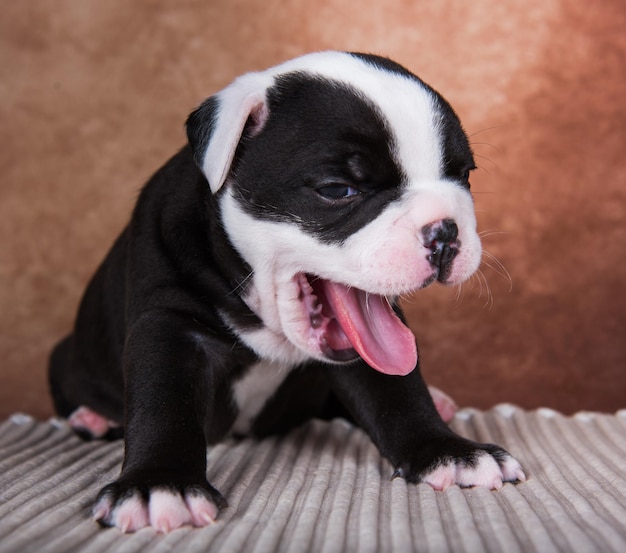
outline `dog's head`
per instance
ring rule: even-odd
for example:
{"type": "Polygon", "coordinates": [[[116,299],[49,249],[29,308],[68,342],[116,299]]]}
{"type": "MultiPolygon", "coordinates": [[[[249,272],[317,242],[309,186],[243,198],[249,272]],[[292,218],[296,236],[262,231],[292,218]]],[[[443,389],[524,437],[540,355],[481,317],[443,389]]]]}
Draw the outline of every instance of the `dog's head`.
{"type": "Polygon", "coordinates": [[[414,337],[392,310],[397,297],[436,282],[456,285],[469,277],[480,264],[481,248],[468,181],[474,162],[468,140],[454,111],[439,94],[401,66],[385,58],[358,54],[326,52],[307,55],[263,72],[244,75],[200,106],[190,117],[186,126],[194,155],[220,205],[222,222],[231,242],[253,271],[244,293],[244,300],[263,322],[263,330],[247,332],[244,337],[261,356],[295,360],[300,356],[344,363],[360,356],[371,366],[388,374],[406,374],[414,368],[417,355],[414,337]]]}

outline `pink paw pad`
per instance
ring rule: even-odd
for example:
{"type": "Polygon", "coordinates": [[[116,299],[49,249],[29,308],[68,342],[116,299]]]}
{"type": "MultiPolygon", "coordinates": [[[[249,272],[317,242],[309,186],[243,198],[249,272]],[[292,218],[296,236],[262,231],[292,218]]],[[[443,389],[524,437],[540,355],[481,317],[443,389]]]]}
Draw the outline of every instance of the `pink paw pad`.
{"type": "Polygon", "coordinates": [[[119,424],[113,421],[107,419],[85,406],[81,406],[69,416],[68,422],[71,428],[77,431],[86,431],[94,438],[100,438],[106,435],[109,430],[113,428],[119,428],[119,424]]]}

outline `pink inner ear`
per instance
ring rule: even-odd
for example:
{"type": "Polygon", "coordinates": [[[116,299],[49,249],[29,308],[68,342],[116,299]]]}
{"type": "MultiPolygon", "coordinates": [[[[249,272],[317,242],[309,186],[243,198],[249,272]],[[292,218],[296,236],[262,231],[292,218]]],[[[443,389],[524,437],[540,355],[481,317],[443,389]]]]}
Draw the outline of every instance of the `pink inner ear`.
{"type": "Polygon", "coordinates": [[[258,135],[263,128],[269,116],[269,111],[265,102],[260,102],[251,109],[246,125],[245,129],[248,135],[252,137],[258,135]]]}
{"type": "Polygon", "coordinates": [[[259,134],[265,125],[269,116],[265,93],[267,86],[255,82],[249,83],[241,83],[235,84],[221,92],[219,98],[219,109],[217,119],[214,123],[214,130],[205,153],[202,168],[213,193],[217,192],[225,182],[238,144],[245,133],[249,137],[253,137],[259,134]]]}

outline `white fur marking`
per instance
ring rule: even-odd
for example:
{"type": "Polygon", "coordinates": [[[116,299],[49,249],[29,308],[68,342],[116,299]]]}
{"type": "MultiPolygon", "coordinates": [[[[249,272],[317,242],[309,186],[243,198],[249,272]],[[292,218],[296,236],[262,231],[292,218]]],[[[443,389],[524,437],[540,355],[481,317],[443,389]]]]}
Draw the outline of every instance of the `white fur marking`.
{"type": "Polygon", "coordinates": [[[179,494],[161,490],[153,490],[150,495],[149,510],[150,523],[158,532],[167,533],[182,526],[192,524],[192,519],[191,515],[183,499],[179,494]]]}
{"type": "Polygon", "coordinates": [[[456,464],[453,462],[438,467],[423,477],[423,481],[432,486],[435,490],[444,491],[448,488],[456,483],[456,464]]]}
{"type": "Polygon", "coordinates": [[[504,462],[502,466],[502,472],[504,477],[504,481],[514,481],[518,480],[521,482],[525,482],[527,478],[520,464],[517,460],[512,457],[508,457],[504,462]]]}
{"type": "Polygon", "coordinates": [[[133,495],[114,509],[112,523],[124,532],[134,532],[150,524],[147,507],[138,495],[133,495]]]}
{"type": "Polygon", "coordinates": [[[192,521],[195,526],[201,527],[214,524],[218,513],[218,508],[213,502],[200,495],[188,495],[186,498],[186,503],[192,517],[192,521]]]}
{"type": "Polygon", "coordinates": [[[478,459],[475,466],[469,467],[457,466],[456,471],[456,481],[461,487],[482,486],[491,489],[500,489],[503,485],[503,474],[496,460],[488,453],[484,453],[478,459]]]}
{"type": "Polygon", "coordinates": [[[500,467],[497,461],[488,452],[484,452],[479,455],[474,466],[465,466],[459,462],[452,461],[444,465],[439,466],[424,476],[422,480],[437,490],[442,491],[455,484],[464,487],[471,487],[478,486],[490,489],[501,489],[504,481],[525,481],[526,477],[519,463],[513,458],[508,456],[500,467]]]}
{"type": "Polygon", "coordinates": [[[149,504],[147,506],[137,492],[124,500],[115,507],[112,506],[110,496],[105,496],[94,506],[93,513],[94,520],[104,520],[126,533],[134,532],[148,526],[152,526],[157,532],[166,533],[185,525],[191,525],[201,527],[214,523],[218,513],[218,508],[213,502],[200,494],[189,493],[183,498],[177,493],[157,489],[150,492],[149,504]]]}
{"type": "Polygon", "coordinates": [[[288,366],[267,361],[261,361],[249,368],[247,373],[241,379],[234,383],[233,393],[239,412],[233,427],[234,432],[241,434],[248,432],[254,419],[260,412],[267,401],[275,392],[286,377],[289,370],[288,366]]]}
{"type": "Polygon", "coordinates": [[[265,92],[267,87],[271,85],[273,79],[260,73],[251,73],[241,77],[228,87],[218,94],[220,101],[218,115],[218,121],[208,146],[203,165],[203,169],[213,193],[217,192],[224,182],[228,173],[239,141],[247,119],[255,110],[259,112],[261,126],[267,116],[267,111],[265,107],[265,92]]]}

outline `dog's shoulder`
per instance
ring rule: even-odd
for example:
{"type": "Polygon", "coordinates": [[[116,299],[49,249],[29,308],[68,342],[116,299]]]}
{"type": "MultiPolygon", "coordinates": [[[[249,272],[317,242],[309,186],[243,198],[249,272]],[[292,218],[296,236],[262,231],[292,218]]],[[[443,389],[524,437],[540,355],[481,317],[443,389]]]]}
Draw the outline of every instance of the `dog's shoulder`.
{"type": "Polygon", "coordinates": [[[208,185],[205,178],[194,161],[189,145],[185,145],[154,173],[141,190],[132,217],[165,217],[170,220],[175,219],[186,219],[200,216],[205,212],[201,208],[201,204],[209,197],[208,185]]]}
{"type": "Polygon", "coordinates": [[[250,270],[230,244],[223,230],[216,198],[211,192],[206,179],[195,163],[189,146],[185,146],[166,162],[149,180],[140,193],[129,224],[124,234],[125,259],[131,267],[128,276],[129,283],[141,297],[136,303],[144,310],[154,304],[163,305],[175,304],[179,308],[188,309],[211,326],[221,326],[221,320],[216,313],[220,310],[237,313],[243,312],[245,321],[258,322],[237,294],[232,293],[249,274],[250,270]]]}

